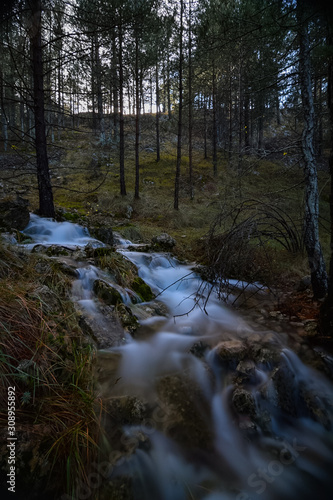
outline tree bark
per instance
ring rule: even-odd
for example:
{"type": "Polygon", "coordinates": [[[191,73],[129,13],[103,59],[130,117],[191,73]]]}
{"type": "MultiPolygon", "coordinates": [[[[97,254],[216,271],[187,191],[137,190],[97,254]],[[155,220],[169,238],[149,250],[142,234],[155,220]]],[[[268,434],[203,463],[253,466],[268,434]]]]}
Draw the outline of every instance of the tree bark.
{"type": "Polygon", "coordinates": [[[216,76],[215,63],[213,60],[212,88],[212,100],[213,114],[212,112],[213,120],[213,138],[212,136],[213,144],[213,173],[215,177],[217,174],[217,134],[216,113],[216,76]]]}
{"type": "Polygon", "coordinates": [[[31,23],[29,33],[32,56],[32,63],[34,87],[33,91],[34,101],[35,135],[35,141],[37,161],[37,173],[39,196],[39,215],[54,218],[55,214],[52,189],[49,168],[47,150],[44,103],[44,92],[43,69],[41,29],[41,0],[31,0],[31,23]]]}
{"type": "MultiPolygon", "coordinates": [[[[329,112],[330,138],[331,147],[329,159],[330,181],[331,181],[330,190],[330,229],[331,233],[330,248],[330,265],[329,270],[328,291],[327,296],[321,307],[320,316],[320,328],[323,333],[327,335],[333,336],[333,55],[330,55],[328,62],[328,77],[327,100],[327,104],[329,112]]],[[[327,44],[332,54],[333,46],[333,27],[329,22],[328,24],[327,44]]]]}
{"type": "Polygon", "coordinates": [[[174,202],[174,209],[178,210],[179,206],[179,196],[180,174],[181,158],[182,136],[182,119],[183,97],[183,83],[182,79],[183,75],[183,11],[184,7],[183,0],[181,0],[180,9],[180,42],[179,49],[180,53],[179,64],[179,99],[178,122],[178,127],[177,150],[176,170],[175,179],[174,202]]]}
{"type": "Polygon", "coordinates": [[[158,63],[158,55],[157,53],[156,64],[155,73],[156,95],[156,161],[159,162],[160,160],[160,97],[159,84],[158,63]]]}
{"type": "Polygon", "coordinates": [[[304,238],[311,274],[311,280],[314,298],[319,299],[325,297],[327,290],[327,275],[319,237],[319,202],[318,183],[314,147],[314,135],[315,119],[311,77],[309,41],[307,23],[303,21],[302,7],[298,0],[297,7],[297,12],[299,27],[299,47],[300,49],[299,72],[304,118],[304,125],[302,137],[302,148],[305,182],[305,209],[304,232],[304,238]]]}
{"type": "Polygon", "coordinates": [[[138,34],[136,31],[135,36],[135,71],[136,109],[136,121],[135,144],[135,198],[139,200],[139,194],[140,172],[140,160],[139,156],[140,138],[140,86],[139,63],[139,43],[138,34]]]}
{"type": "Polygon", "coordinates": [[[126,195],[125,175],[124,160],[124,153],[125,155],[124,146],[124,107],[123,86],[124,82],[123,71],[123,62],[122,47],[123,41],[122,20],[120,16],[119,27],[119,90],[119,158],[120,180],[120,193],[122,196],[126,195]]]}
{"type": "Polygon", "coordinates": [[[189,0],[189,44],[188,57],[189,61],[188,74],[188,95],[189,93],[188,102],[189,107],[188,118],[188,140],[189,162],[189,183],[190,197],[191,201],[194,197],[193,180],[193,146],[192,142],[193,138],[193,107],[192,84],[192,23],[192,7],[191,0],[189,0]]]}

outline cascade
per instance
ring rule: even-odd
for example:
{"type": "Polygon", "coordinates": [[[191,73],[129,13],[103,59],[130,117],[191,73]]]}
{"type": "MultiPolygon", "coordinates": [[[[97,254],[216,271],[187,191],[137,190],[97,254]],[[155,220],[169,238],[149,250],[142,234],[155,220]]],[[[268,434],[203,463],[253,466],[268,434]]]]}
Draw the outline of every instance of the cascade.
{"type": "MultiPolygon", "coordinates": [[[[181,263],[166,253],[136,252],[128,249],[130,241],[119,240],[119,251],[137,267],[139,275],[152,289],[159,301],[163,302],[169,311],[168,317],[155,316],[140,320],[141,338],[128,337],[122,344],[100,350],[97,357],[103,365],[104,373],[103,397],[112,401],[120,397],[130,397],[146,408],[148,415],[140,424],[130,422],[123,426],[125,457],[112,463],[112,474],[107,480],[130,477],[137,500],[229,500],[314,498],[315,492],[321,491],[321,498],[329,498],[331,478],[330,466],[333,459],[333,441],[331,430],[333,407],[332,383],[321,373],[303,363],[296,353],[287,346],[285,336],[248,323],[238,312],[219,300],[217,291],[192,270],[191,266],[181,263]],[[156,326],[153,334],[144,335],[145,327],[150,331],[152,323],[156,326]],[[115,354],[120,361],[114,366],[115,354]],[[112,367],[108,373],[108,358],[112,367]]],[[[38,243],[83,246],[89,243],[98,244],[85,229],[70,223],[58,223],[33,216],[30,224],[24,232],[38,243]]],[[[95,279],[111,279],[95,266],[81,264],[78,268],[78,277],[73,286],[73,299],[94,316],[102,315],[92,291],[95,279]]],[[[124,289],[122,296],[125,303],[132,308],[131,296],[124,289]]]]}

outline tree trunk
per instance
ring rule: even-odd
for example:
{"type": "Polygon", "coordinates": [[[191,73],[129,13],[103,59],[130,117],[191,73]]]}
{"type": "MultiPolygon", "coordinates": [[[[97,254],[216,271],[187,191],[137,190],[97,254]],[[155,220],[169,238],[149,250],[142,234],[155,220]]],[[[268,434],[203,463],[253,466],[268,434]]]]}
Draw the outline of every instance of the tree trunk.
{"type": "MultiPolygon", "coordinates": [[[[333,336],[333,55],[330,55],[328,62],[328,77],[327,100],[327,104],[329,112],[330,138],[331,147],[329,160],[330,178],[331,182],[330,189],[330,229],[331,233],[330,248],[330,265],[329,269],[328,292],[327,296],[321,308],[320,315],[320,327],[323,333],[327,335],[333,336]]],[[[333,27],[328,23],[327,45],[330,49],[330,53],[332,54],[333,44],[333,27]]]]}
{"type": "Polygon", "coordinates": [[[1,109],[1,114],[2,130],[3,138],[4,150],[6,153],[8,146],[8,131],[7,118],[4,105],[4,92],[3,77],[3,73],[1,68],[0,77],[0,89],[1,109]]]}
{"type": "Polygon", "coordinates": [[[160,160],[160,99],[159,84],[158,63],[158,55],[157,53],[156,64],[155,82],[156,86],[156,161],[159,162],[160,160]]]}
{"type": "Polygon", "coordinates": [[[118,86],[117,63],[116,39],[115,29],[113,30],[112,35],[112,77],[113,99],[113,136],[116,141],[118,138],[118,123],[119,115],[118,117],[119,112],[118,107],[118,86]]]}
{"type": "Polygon", "coordinates": [[[302,148],[305,182],[305,209],[304,232],[304,238],[311,274],[311,280],[314,296],[317,299],[323,298],[326,294],[327,288],[327,275],[320,242],[319,237],[319,200],[317,172],[314,149],[314,133],[315,119],[311,77],[310,58],[309,41],[307,23],[303,22],[302,8],[298,0],[297,7],[297,11],[299,27],[299,43],[300,53],[299,72],[304,118],[304,125],[302,137],[302,148]]]}
{"type": "Polygon", "coordinates": [[[189,108],[188,119],[189,120],[188,127],[188,140],[189,162],[189,183],[190,197],[191,201],[194,197],[193,182],[193,147],[192,143],[193,127],[193,112],[192,79],[192,28],[191,24],[192,8],[191,0],[189,0],[189,46],[188,57],[189,61],[188,74],[188,104],[189,108]]]}
{"type": "Polygon", "coordinates": [[[204,159],[207,159],[208,155],[207,157],[207,104],[206,97],[204,97],[204,159]]]}
{"type": "Polygon", "coordinates": [[[96,76],[96,85],[97,99],[98,121],[98,126],[100,134],[100,139],[103,145],[105,141],[105,125],[103,111],[103,101],[102,90],[101,65],[101,61],[99,53],[99,43],[98,36],[99,35],[95,34],[95,39],[94,44],[95,54],[96,76]]]}
{"type": "Polygon", "coordinates": [[[122,23],[122,19],[120,19],[119,26],[119,85],[119,148],[120,188],[120,194],[125,197],[126,193],[125,176],[124,160],[124,156],[125,152],[124,147],[124,107],[123,86],[124,82],[123,73],[123,59],[122,48],[123,40],[122,23]]]}
{"type": "Polygon", "coordinates": [[[183,84],[182,80],[183,70],[183,8],[184,10],[183,0],[181,0],[180,7],[180,41],[179,50],[180,54],[179,59],[179,101],[178,124],[177,154],[176,167],[175,181],[174,202],[174,209],[178,210],[179,206],[179,196],[180,174],[181,158],[182,136],[182,119],[183,97],[183,84]]]}
{"type": "Polygon", "coordinates": [[[215,177],[217,174],[217,134],[216,113],[216,78],[215,63],[213,60],[212,88],[212,95],[213,117],[213,139],[212,137],[213,143],[213,171],[215,177]]]}
{"type": "Polygon", "coordinates": [[[136,108],[136,121],[135,144],[135,198],[139,200],[139,193],[140,171],[139,157],[140,135],[140,86],[139,63],[139,43],[138,34],[136,31],[135,38],[135,72],[136,108]]]}
{"type": "Polygon", "coordinates": [[[37,172],[39,196],[39,215],[47,217],[54,217],[55,213],[48,161],[46,135],[44,105],[43,68],[42,51],[41,28],[41,0],[31,0],[30,4],[32,9],[31,16],[31,24],[29,33],[32,56],[32,63],[34,86],[34,106],[35,128],[35,141],[37,161],[37,172]]]}

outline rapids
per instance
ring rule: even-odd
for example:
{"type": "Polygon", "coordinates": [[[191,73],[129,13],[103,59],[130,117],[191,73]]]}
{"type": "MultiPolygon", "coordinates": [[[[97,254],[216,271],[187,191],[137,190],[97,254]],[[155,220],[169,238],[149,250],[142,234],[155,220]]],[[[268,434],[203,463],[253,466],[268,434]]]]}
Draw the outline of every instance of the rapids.
{"type": "MultiPolygon", "coordinates": [[[[110,438],[113,448],[119,446],[118,459],[110,459],[110,471],[105,479],[106,485],[117,478],[127,484],[130,479],[136,500],[239,500],[312,499],[319,494],[321,499],[330,498],[333,460],[332,413],[333,396],[332,383],[324,374],[305,364],[287,344],[287,334],[279,334],[249,323],[240,314],[220,300],[214,287],[200,278],[191,268],[165,253],[144,253],[127,250],[130,242],[119,239],[118,251],[137,266],[139,275],[152,289],[157,299],[165,304],[169,312],[167,317],[157,315],[141,320],[137,336],[124,335],[124,343],[98,351],[97,359],[103,372],[102,397],[111,402],[128,397],[134,398],[137,408],[144,408],[141,419],[123,425],[121,442],[115,445],[110,438]]],[[[61,223],[33,216],[24,233],[38,243],[71,246],[99,245],[84,228],[67,222],[61,223]]],[[[73,285],[73,299],[93,315],[102,315],[92,289],[96,278],[108,280],[108,276],[95,266],[81,262],[78,266],[78,276],[73,285]]],[[[122,296],[125,303],[135,311],[130,295],[124,289],[122,296]]]]}

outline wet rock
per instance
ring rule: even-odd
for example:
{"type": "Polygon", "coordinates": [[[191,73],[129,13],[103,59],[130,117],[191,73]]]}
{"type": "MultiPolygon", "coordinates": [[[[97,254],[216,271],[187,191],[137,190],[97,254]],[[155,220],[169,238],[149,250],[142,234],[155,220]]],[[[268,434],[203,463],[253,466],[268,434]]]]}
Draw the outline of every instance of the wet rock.
{"type": "Polygon", "coordinates": [[[37,244],[32,248],[31,253],[42,253],[42,254],[46,253],[46,252],[48,248],[47,246],[41,244],[37,244]]]}
{"type": "Polygon", "coordinates": [[[151,248],[151,244],[146,244],[142,243],[144,244],[129,245],[127,249],[129,250],[127,251],[132,251],[141,252],[145,253],[150,251],[152,247],[151,248]]]}
{"type": "Polygon", "coordinates": [[[98,258],[112,255],[115,251],[113,247],[108,246],[98,247],[94,247],[90,244],[88,244],[84,249],[87,258],[98,258]]]}
{"type": "Polygon", "coordinates": [[[123,329],[118,318],[111,307],[105,306],[103,311],[103,315],[97,310],[94,314],[89,314],[89,312],[80,309],[76,305],[76,309],[78,317],[78,321],[80,328],[91,344],[99,349],[104,349],[121,344],[123,336],[123,329]]]}
{"type": "Polygon", "coordinates": [[[136,304],[133,308],[133,313],[138,319],[143,320],[157,316],[168,317],[169,313],[168,307],[164,303],[157,300],[152,301],[148,304],[144,303],[136,304]]]}
{"type": "Polygon", "coordinates": [[[146,405],[138,398],[125,395],[119,397],[113,398],[107,402],[106,407],[107,412],[111,415],[112,421],[112,425],[116,421],[122,425],[134,425],[142,423],[142,422],[146,416],[146,405]]]}
{"type": "Polygon", "coordinates": [[[15,229],[21,231],[28,225],[30,217],[28,206],[29,202],[19,196],[14,197],[10,195],[4,198],[0,202],[0,226],[8,230],[15,229]]]}
{"type": "Polygon", "coordinates": [[[137,293],[144,302],[148,302],[152,300],[154,297],[154,295],[150,287],[145,282],[143,279],[137,276],[132,282],[131,284],[131,288],[137,293]]]}
{"type": "Polygon", "coordinates": [[[95,238],[105,244],[111,246],[114,244],[114,238],[113,231],[111,228],[105,227],[98,227],[92,226],[94,227],[89,227],[89,232],[92,237],[95,238]]]}
{"type": "Polygon", "coordinates": [[[198,342],[197,342],[191,347],[190,352],[195,356],[199,358],[203,358],[204,355],[207,350],[208,348],[209,350],[209,345],[201,341],[200,341],[198,342]]]}
{"type": "Polygon", "coordinates": [[[116,305],[123,302],[121,295],[117,289],[104,281],[100,279],[94,281],[93,290],[96,295],[108,305],[116,305]]]}
{"type": "Polygon", "coordinates": [[[268,333],[261,336],[257,334],[251,336],[247,339],[249,358],[254,360],[256,363],[273,364],[278,363],[280,359],[280,355],[281,347],[276,335],[272,333],[268,333]]]}
{"type": "Polygon", "coordinates": [[[135,316],[132,312],[130,308],[124,304],[119,304],[117,307],[117,314],[123,327],[130,333],[132,334],[138,329],[139,325],[138,319],[135,316]]]}
{"type": "Polygon", "coordinates": [[[56,245],[52,245],[48,247],[45,253],[49,256],[71,256],[73,252],[74,251],[64,246],[56,245]]]}
{"type": "Polygon", "coordinates": [[[240,375],[244,378],[249,379],[255,376],[255,364],[252,360],[246,359],[248,360],[243,360],[239,362],[236,368],[237,373],[240,375]]]}
{"type": "Polygon", "coordinates": [[[233,362],[237,363],[245,357],[247,352],[247,347],[242,341],[238,340],[228,340],[220,342],[215,348],[215,351],[217,355],[221,360],[229,362],[233,362]]]}
{"type": "Polygon", "coordinates": [[[162,250],[166,250],[167,251],[172,249],[176,244],[176,240],[172,237],[166,233],[161,233],[161,234],[152,238],[152,243],[154,247],[162,250]]]}
{"type": "Polygon", "coordinates": [[[69,263],[58,261],[58,267],[60,271],[68,276],[78,278],[78,273],[76,267],[68,264],[69,263]]]}
{"type": "Polygon", "coordinates": [[[233,393],[232,398],[232,404],[237,413],[241,415],[247,415],[254,418],[256,414],[256,408],[255,401],[253,395],[249,392],[242,388],[236,388],[233,393]]]}

